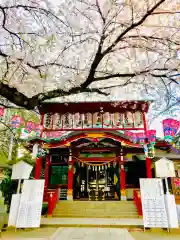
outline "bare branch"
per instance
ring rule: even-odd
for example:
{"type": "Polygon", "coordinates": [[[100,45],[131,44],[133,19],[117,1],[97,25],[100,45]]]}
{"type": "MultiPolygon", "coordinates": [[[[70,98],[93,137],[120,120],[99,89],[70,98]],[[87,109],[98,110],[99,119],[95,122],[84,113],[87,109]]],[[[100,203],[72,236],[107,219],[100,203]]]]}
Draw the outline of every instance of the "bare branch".
{"type": "Polygon", "coordinates": [[[99,4],[99,0],[96,0],[96,5],[98,9],[98,11],[100,15],[103,22],[104,25],[106,21],[105,18],[106,17],[104,17],[99,4]]]}
{"type": "Polygon", "coordinates": [[[115,47],[119,42],[122,38],[124,36],[133,29],[142,24],[154,11],[156,9],[164,2],[165,2],[165,0],[161,0],[157,2],[151,9],[147,11],[145,15],[138,21],[133,23],[122,32],[110,46],[105,50],[104,49],[103,55],[105,55],[115,47]]]}

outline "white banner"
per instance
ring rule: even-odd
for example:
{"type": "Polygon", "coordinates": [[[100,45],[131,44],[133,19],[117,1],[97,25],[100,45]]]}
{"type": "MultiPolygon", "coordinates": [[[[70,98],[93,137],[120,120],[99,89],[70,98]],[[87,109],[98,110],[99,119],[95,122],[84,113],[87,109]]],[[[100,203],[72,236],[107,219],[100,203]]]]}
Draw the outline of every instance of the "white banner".
{"type": "Polygon", "coordinates": [[[41,215],[43,198],[44,190],[44,180],[24,180],[20,205],[18,214],[16,227],[19,228],[36,228],[40,226],[41,215]]]}

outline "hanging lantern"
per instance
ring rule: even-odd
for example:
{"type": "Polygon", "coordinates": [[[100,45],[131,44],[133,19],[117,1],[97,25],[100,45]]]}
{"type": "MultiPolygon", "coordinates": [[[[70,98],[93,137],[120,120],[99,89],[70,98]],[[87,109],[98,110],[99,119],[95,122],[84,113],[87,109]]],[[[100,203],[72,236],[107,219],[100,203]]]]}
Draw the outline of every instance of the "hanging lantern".
{"type": "Polygon", "coordinates": [[[132,137],[133,143],[137,143],[138,141],[138,134],[136,133],[132,133],[132,137]]]}
{"type": "Polygon", "coordinates": [[[172,119],[171,123],[172,129],[172,135],[174,138],[177,133],[180,127],[180,121],[179,121],[172,119]]]}
{"type": "Polygon", "coordinates": [[[26,127],[28,131],[29,132],[30,132],[36,129],[36,124],[35,123],[31,121],[27,121],[26,123],[26,127]]]}
{"type": "Polygon", "coordinates": [[[148,144],[144,144],[144,152],[146,157],[151,158],[151,159],[155,157],[155,151],[154,144],[150,143],[148,144]]]}
{"type": "Polygon", "coordinates": [[[22,124],[23,126],[24,120],[22,117],[18,116],[13,116],[11,120],[11,124],[12,128],[16,128],[15,129],[20,127],[22,124]]]}
{"type": "Polygon", "coordinates": [[[35,127],[36,131],[36,135],[39,137],[40,137],[43,130],[43,126],[40,124],[36,124],[35,127]]]}
{"type": "Polygon", "coordinates": [[[2,118],[4,116],[5,110],[4,108],[0,108],[0,118],[2,118]]]}
{"type": "Polygon", "coordinates": [[[140,132],[142,133],[136,133],[137,138],[139,143],[142,145],[145,143],[145,137],[144,132],[140,132]]]}
{"type": "Polygon", "coordinates": [[[167,119],[163,120],[163,127],[164,137],[166,141],[170,141],[171,142],[173,138],[176,134],[180,126],[180,122],[174,119],[167,119]]]}
{"type": "Polygon", "coordinates": [[[155,144],[156,140],[156,130],[148,130],[147,133],[148,142],[155,144]]]}

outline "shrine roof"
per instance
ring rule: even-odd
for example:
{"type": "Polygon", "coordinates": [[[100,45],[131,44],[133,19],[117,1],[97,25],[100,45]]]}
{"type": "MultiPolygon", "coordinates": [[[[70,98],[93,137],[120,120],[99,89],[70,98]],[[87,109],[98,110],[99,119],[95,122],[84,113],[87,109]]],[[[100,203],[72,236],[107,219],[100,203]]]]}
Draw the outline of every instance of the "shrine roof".
{"type": "Polygon", "coordinates": [[[109,101],[72,101],[66,102],[60,101],[62,102],[54,101],[49,101],[43,102],[43,104],[39,107],[40,113],[55,112],[59,112],[63,113],[70,112],[83,112],[93,112],[97,111],[97,112],[101,110],[109,112],[121,111],[132,110],[136,110],[143,111],[147,112],[149,108],[149,105],[154,101],[149,99],[150,100],[129,100],[121,101],[123,100],[109,101]]]}
{"type": "Polygon", "coordinates": [[[47,100],[42,103],[75,103],[73,102],[78,103],[82,103],[87,102],[85,103],[94,102],[127,102],[132,101],[130,102],[134,101],[143,102],[149,101],[151,102],[155,100],[151,98],[135,98],[137,99],[131,98],[112,98],[108,100],[108,97],[104,98],[106,99],[101,98],[101,99],[92,98],[88,98],[87,100],[87,98],[83,99],[81,98],[77,100],[77,98],[56,98],[47,100]]]}
{"type": "Polygon", "coordinates": [[[80,93],[68,96],[59,97],[51,99],[45,101],[43,102],[56,103],[79,102],[110,102],[129,101],[153,101],[154,99],[150,96],[148,94],[144,94],[142,95],[140,91],[137,89],[132,89],[131,85],[130,87],[129,85],[129,89],[128,86],[124,88],[123,87],[114,91],[107,96],[108,95],[104,95],[95,93],[80,93]]]}

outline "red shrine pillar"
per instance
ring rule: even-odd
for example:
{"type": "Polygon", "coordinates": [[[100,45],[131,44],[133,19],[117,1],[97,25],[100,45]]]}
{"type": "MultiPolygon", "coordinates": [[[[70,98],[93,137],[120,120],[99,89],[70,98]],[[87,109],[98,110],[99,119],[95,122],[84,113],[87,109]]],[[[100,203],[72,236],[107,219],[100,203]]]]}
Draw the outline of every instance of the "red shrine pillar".
{"type": "Polygon", "coordinates": [[[45,185],[45,189],[49,188],[48,187],[49,181],[49,174],[50,160],[50,156],[48,155],[46,155],[46,160],[44,173],[45,185]]]}
{"type": "Polygon", "coordinates": [[[68,165],[68,187],[67,196],[67,200],[73,200],[73,174],[74,170],[73,167],[72,152],[70,148],[69,158],[68,165]]]}
{"type": "Polygon", "coordinates": [[[148,157],[146,157],[146,172],[147,178],[152,178],[152,174],[151,165],[151,159],[148,157]]]}
{"type": "Polygon", "coordinates": [[[120,159],[120,186],[121,200],[127,200],[126,193],[126,174],[124,166],[124,162],[123,151],[121,148],[120,159]]]}
{"type": "Polygon", "coordinates": [[[41,157],[37,157],[36,159],[35,172],[34,178],[36,179],[40,179],[41,175],[42,167],[42,155],[41,157]]]}
{"type": "MultiPolygon", "coordinates": [[[[151,159],[148,157],[146,157],[146,174],[147,178],[152,178],[151,162],[151,159]]],[[[146,138],[147,136],[147,126],[146,117],[146,113],[144,112],[142,112],[144,127],[144,131],[146,138]]]]}

